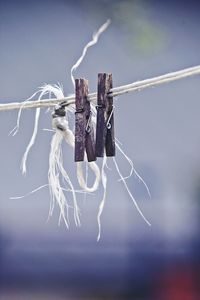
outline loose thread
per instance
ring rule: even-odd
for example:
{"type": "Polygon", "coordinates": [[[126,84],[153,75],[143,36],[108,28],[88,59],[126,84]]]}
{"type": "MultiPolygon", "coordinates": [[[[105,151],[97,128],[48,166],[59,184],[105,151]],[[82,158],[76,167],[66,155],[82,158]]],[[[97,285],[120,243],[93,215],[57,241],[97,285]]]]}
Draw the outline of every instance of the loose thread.
{"type": "Polygon", "coordinates": [[[106,31],[111,22],[109,18],[98,30],[97,32],[93,34],[92,39],[92,40],[88,42],[84,48],[80,57],[74,65],[72,66],[71,71],[71,78],[73,85],[74,86],[75,86],[75,82],[74,78],[73,73],[80,65],[84,58],[89,48],[93,46],[97,43],[100,36],[104,31],[106,31]]]}

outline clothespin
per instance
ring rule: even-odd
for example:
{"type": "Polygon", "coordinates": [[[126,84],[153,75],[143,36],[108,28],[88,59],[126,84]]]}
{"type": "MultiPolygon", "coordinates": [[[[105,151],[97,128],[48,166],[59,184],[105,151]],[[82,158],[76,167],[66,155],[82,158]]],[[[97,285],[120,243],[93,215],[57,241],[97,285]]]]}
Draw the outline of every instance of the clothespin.
{"type": "Polygon", "coordinates": [[[97,105],[97,115],[96,138],[96,157],[104,157],[104,148],[106,152],[106,156],[115,156],[115,148],[114,125],[114,114],[113,97],[109,94],[110,90],[113,86],[112,78],[112,74],[100,73],[98,76],[98,82],[97,105]]]}
{"type": "Polygon", "coordinates": [[[85,79],[75,79],[75,104],[76,108],[75,117],[75,160],[76,162],[80,161],[84,161],[84,155],[86,151],[88,161],[90,162],[96,160],[95,150],[94,133],[93,127],[91,121],[91,116],[90,103],[88,100],[88,81],[85,79]]]}

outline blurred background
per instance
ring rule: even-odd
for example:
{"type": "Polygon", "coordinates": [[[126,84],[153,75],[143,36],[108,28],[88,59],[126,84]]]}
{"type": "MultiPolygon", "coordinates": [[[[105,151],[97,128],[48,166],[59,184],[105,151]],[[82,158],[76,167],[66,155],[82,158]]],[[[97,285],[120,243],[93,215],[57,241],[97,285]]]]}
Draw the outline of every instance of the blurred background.
{"type": "MultiPolygon", "coordinates": [[[[133,176],[127,182],[141,209],[153,225],[149,228],[142,220],[119,179],[112,160],[108,160],[108,193],[102,219],[102,233],[100,242],[96,243],[97,231],[97,209],[103,193],[102,188],[94,195],[79,198],[82,225],[81,229],[76,228],[71,214],[71,226],[68,231],[63,224],[58,228],[59,210],[55,209],[53,217],[47,222],[50,197],[47,187],[24,199],[10,200],[11,196],[23,195],[47,182],[48,158],[52,133],[42,129],[51,127],[51,115],[43,109],[36,143],[32,149],[28,161],[28,172],[26,178],[21,175],[20,164],[23,153],[32,133],[34,121],[34,110],[23,111],[19,133],[14,137],[7,135],[16,123],[17,111],[0,112],[0,176],[1,180],[0,197],[0,300],[49,299],[95,299],[178,300],[200,300],[200,237],[199,233],[200,217],[200,118],[199,77],[197,76],[122,96],[115,100],[115,114],[116,134],[128,156],[132,159],[137,170],[149,186],[152,196],[150,200],[141,182],[133,176]]],[[[70,68],[78,58],[93,32],[110,17],[112,24],[100,38],[98,44],[89,50],[85,59],[74,76],[89,79],[91,93],[96,90],[98,72],[113,72],[114,87],[200,64],[200,3],[196,1],[177,1],[135,0],[67,1],[61,0],[37,1],[22,1],[0,0],[0,103],[25,100],[45,83],[62,83],[66,95],[74,92],[70,77],[70,68]]],[[[65,165],[76,187],[78,187],[72,150],[64,146],[65,165]]],[[[128,174],[129,166],[118,152],[117,159],[124,175],[128,174]]]]}

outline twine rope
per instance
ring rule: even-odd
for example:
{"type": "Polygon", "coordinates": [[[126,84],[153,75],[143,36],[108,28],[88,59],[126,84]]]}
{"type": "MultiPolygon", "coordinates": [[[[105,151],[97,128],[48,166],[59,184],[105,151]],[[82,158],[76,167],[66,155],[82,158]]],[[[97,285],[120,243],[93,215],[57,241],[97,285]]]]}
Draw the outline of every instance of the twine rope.
{"type": "MultiPolygon", "coordinates": [[[[109,91],[111,96],[116,97],[128,93],[133,92],[140,91],[147,88],[156,86],[182,79],[200,74],[200,65],[188,68],[179,71],[173,72],[168,73],[163,75],[139,81],[134,82],[130,84],[125,85],[113,88],[109,91]]],[[[43,99],[39,101],[30,101],[23,104],[23,109],[40,108],[50,107],[60,103],[65,102],[67,106],[75,103],[75,94],[70,96],[61,98],[61,99],[52,98],[50,99],[43,99]]],[[[11,103],[4,103],[0,104],[0,111],[4,111],[15,110],[22,108],[22,102],[13,102],[11,103]]],[[[97,93],[92,93],[88,95],[89,101],[96,102],[97,97],[97,93]]]]}

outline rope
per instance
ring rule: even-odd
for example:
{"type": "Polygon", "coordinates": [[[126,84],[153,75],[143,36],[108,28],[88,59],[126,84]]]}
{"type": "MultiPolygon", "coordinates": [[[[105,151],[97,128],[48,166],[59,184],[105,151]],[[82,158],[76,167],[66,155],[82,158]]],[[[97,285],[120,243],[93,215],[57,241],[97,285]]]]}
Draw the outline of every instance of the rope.
{"type": "MultiPolygon", "coordinates": [[[[167,83],[178,80],[188,77],[198,75],[200,74],[200,65],[193,67],[184,69],[179,71],[168,73],[167,74],[148,79],[143,80],[134,82],[130,84],[117,87],[111,89],[110,95],[114,97],[125,94],[130,92],[134,92],[143,90],[143,89],[167,83]]],[[[30,101],[23,104],[23,109],[37,108],[39,107],[41,108],[53,106],[61,102],[65,102],[67,106],[75,103],[75,96],[73,95],[71,96],[65,97],[61,99],[51,98],[53,99],[44,99],[40,101],[30,101]]],[[[22,105],[22,102],[14,102],[12,103],[6,103],[0,104],[0,111],[6,111],[11,110],[20,109],[22,105]]],[[[88,95],[89,101],[96,101],[97,97],[97,93],[92,93],[88,95]]]]}

